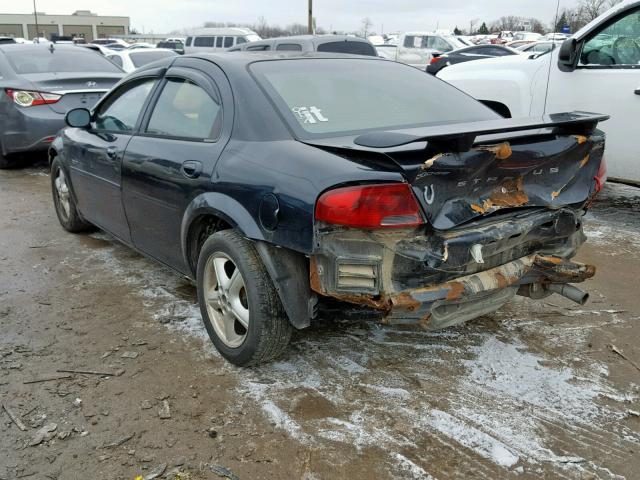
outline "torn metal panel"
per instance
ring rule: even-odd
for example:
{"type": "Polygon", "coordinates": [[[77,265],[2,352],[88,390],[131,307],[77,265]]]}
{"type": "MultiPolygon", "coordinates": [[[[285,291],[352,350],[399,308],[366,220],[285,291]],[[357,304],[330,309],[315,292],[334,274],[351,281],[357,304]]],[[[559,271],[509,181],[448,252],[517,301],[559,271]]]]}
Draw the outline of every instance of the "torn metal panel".
{"type": "Polygon", "coordinates": [[[526,210],[470,223],[463,227],[445,231],[410,229],[366,231],[349,228],[324,227],[317,231],[317,252],[310,257],[310,288],[319,294],[382,312],[385,323],[417,323],[426,328],[439,328],[495,310],[515,295],[520,285],[527,284],[580,282],[594,275],[595,268],[569,261],[584,240],[581,215],[571,208],[526,210]],[[481,263],[477,252],[480,248],[482,252],[481,263]]]}
{"type": "Polygon", "coordinates": [[[535,207],[552,207],[586,202],[593,193],[593,178],[597,172],[602,158],[604,138],[595,134],[589,137],[581,136],[540,136],[534,141],[529,137],[527,141],[517,140],[490,145],[478,145],[466,152],[439,153],[431,156],[424,162],[411,182],[414,190],[424,209],[426,219],[437,229],[449,229],[479,217],[499,210],[526,206],[535,207]]]}

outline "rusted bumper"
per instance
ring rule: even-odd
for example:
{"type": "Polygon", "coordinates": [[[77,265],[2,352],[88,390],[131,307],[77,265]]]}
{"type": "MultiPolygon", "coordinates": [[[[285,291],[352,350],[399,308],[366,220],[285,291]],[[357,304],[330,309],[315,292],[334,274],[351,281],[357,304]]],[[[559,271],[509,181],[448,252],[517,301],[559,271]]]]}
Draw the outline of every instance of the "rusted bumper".
{"type": "Polygon", "coordinates": [[[441,328],[468,320],[495,311],[514,296],[522,285],[542,285],[554,283],[579,283],[594,275],[596,267],[570,261],[584,240],[580,214],[566,210],[531,213],[478,224],[456,231],[418,235],[413,232],[377,232],[327,231],[319,238],[320,252],[310,256],[310,287],[319,294],[382,312],[384,323],[417,323],[426,328],[441,328]],[[476,247],[484,252],[484,256],[470,253],[476,247]]]}

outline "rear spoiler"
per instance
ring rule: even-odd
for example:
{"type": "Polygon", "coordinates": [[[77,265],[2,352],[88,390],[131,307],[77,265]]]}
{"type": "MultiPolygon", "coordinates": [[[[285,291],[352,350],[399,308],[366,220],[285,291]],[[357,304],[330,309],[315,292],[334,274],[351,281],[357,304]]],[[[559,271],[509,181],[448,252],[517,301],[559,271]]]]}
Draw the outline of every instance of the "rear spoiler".
{"type": "Polygon", "coordinates": [[[455,152],[461,152],[469,150],[474,143],[477,136],[545,128],[554,128],[555,133],[587,135],[591,134],[599,122],[609,119],[608,115],[587,112],[575,111],[574,112],[549,114],[543,116],[518,119],[502,119],[462,123],[452,123],[436,126],[390,131],[382,131],[367,133],[356,137],[353,142],[357,145],[372,148],[384,148],[397,147],[416,142],[428,142],[436,145],[446,151],[455,152]]]}

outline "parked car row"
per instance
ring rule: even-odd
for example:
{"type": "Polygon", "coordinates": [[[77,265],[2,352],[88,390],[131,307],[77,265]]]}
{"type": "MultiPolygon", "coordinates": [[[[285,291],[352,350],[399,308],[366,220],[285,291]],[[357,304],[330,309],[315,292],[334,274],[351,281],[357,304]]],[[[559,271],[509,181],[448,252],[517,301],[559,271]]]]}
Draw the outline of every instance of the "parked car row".
{"type": "MultiPolygon", "coordinates": [[[[604,122],[612,173],[636,155],[631,143],[636,105],[640,52],[640,0],[618,5],[559,46],[545,52],[523,52],[498,44],[467,46],[455,38],[418,32],[401,35],[395,57],[409,64],[382,59],[368,40],[345,37],[296,37],[266,40],[252,39],[250,31],[201,31],[185,40],[185,46],[204,49],[183,57],[170,49],[129,48],[103,56],[85,47],[69,45],[1,45],[0,143],[5,167],[12,153],[33,149],[48,149],[54,206],[61,226],[73,234],[97,227],[196,282],[201,315],[212,343],[229,362],[246,367],[275,359],[285,351],[293,330],[307,328],[323,308],[340,305],[378,316],[384,323],[409,323],[428,329],[444,328],[493,312],[518,294],[538,300],[556,292],[582,305],[589,295],[573,285],[594,276],[595,268],[572,260],[584,240],[583,215],[606,179],[604,122]],[[610,95],[596,95],[604,81],[618,82],[610,95]]],[[[638,173],[627,164],[627,176],[638,173]]]]}

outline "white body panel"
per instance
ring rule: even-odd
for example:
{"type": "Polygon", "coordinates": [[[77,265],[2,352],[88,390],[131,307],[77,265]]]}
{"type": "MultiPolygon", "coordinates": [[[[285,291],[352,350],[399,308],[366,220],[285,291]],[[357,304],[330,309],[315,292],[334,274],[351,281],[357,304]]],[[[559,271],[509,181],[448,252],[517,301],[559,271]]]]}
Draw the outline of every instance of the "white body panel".
{"type": "MultiPolygon", "coordinates": [[[[439,71],[438,77],[452,84],[479,100],[499,102],[507,106],[513,118],[577,110],[608,114],[612,117],[598,126],[607,134],[605,153],[609,177],[640,183],[640,149],[635,141],[640,135],[640,95],[634,92],[640,89],[640,68],[578,68],[568,72],[561,71],[558,64],[558,48],[552,52],[535,58],[524,56],[512,56],[457,64],[439,71]]],[[[621,3],[576,33],[574,37],[579,41],[599,31],[607,20],[624,12],[640,8],[640,1],[634,0],[621,3]]]]}

